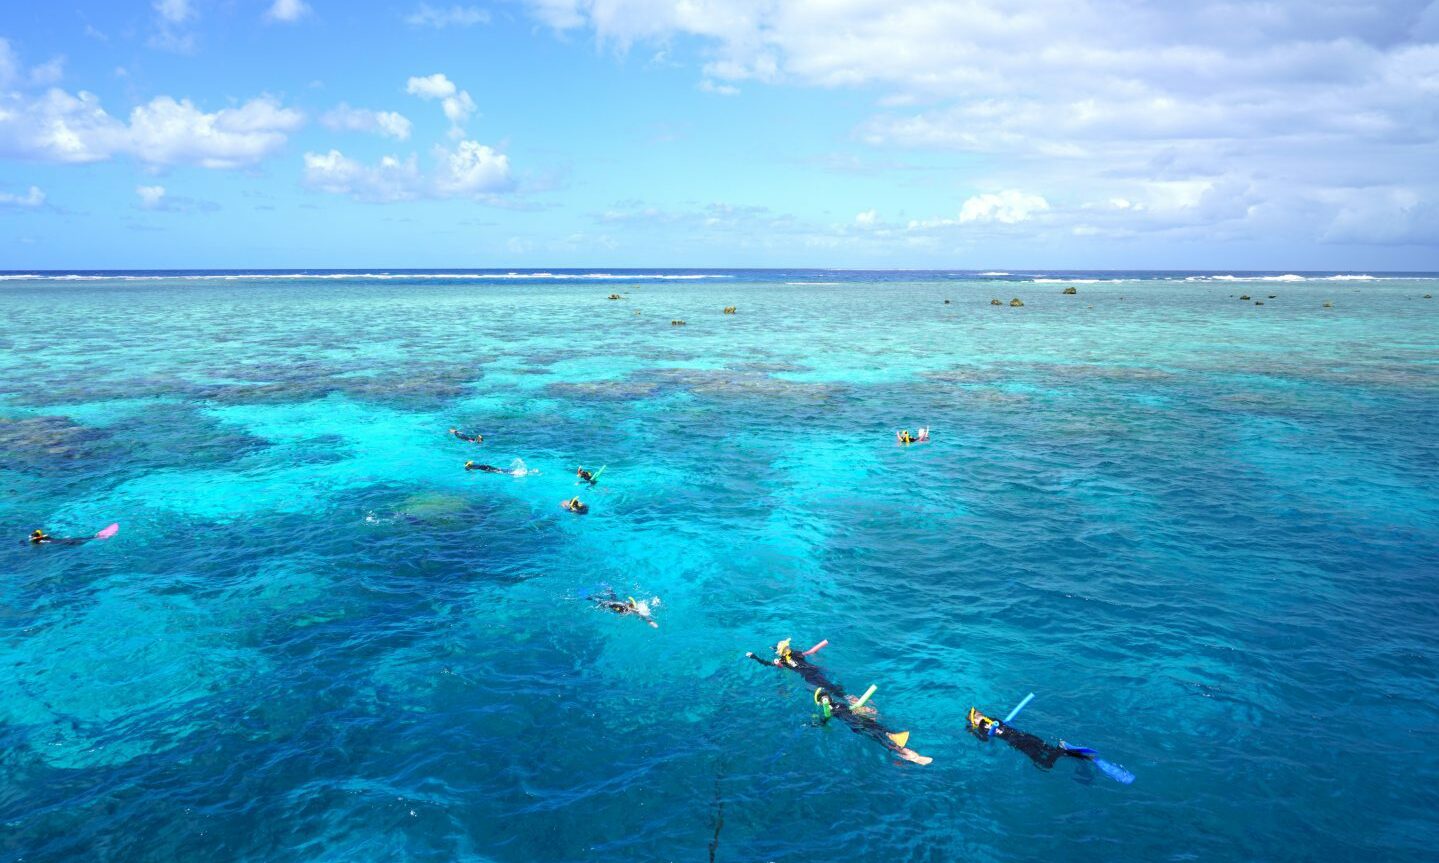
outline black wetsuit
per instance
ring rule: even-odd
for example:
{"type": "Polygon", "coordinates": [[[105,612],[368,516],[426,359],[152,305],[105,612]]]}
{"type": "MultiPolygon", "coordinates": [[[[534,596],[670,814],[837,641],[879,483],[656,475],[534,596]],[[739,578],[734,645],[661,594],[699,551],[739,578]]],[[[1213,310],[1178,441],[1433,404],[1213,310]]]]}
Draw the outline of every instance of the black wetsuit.
{"type": "MultiPolygon", "coordinates": [[[[1019,730],[995,719],[992,728],[994,737],[1001,739],[1013,748],[1027,756],[1034,764],[1042,769],[1051,769],[1061,757],[1073,757],[1088,761],[1094,756],[1081,752],[1077,752],[1047,743],[1042,738],[1019,730]]],[[[988,732],[971,726],[970,732],[982,740],[988,740],[990,736],[988,732]]]]}
{"type": "Polygon", "coordinates": [[[474,443],[480,443],[484,440],[482,435],[469,436],[457,430],[451,433],[458,439],[462,441],[474,443]]]}
{"type": "Polygon", "coordinates": [[[591,472],[582,470],[576,473],[580,481],[588,482],[593,487],[596,483],[596,482],[591,472]]]}
{"type": "Polygon", "coordinates": [[[870,716],[857,713],[850,708],[847,696],[843,688],[829,680],[818,667],[796,652],[791,652],[788,662],[781,659],[767,661],[750,652],[747,656],[762,665],[773,668],[787,668],[800,674],[807,684],[821,690],[830,696],[832,715],[844,722],[856,733],[871,737],[890,750],[897,751],[901,748],[888,735],[892,732],[870,716]]]}
{"type": "Polygon", "coordinates": [[[653,624],[652,618],[642,613],[639,609],[628,602],[620,600],[616,594],[611,591],[605,594],[588,596],[589,600],[595,602],[599,607],[621,615],[634,615],[649,623],[653,624]]]}
{"type": "Polygon", "coordinates": [[[476,470],[493,473],[509,473],[509,470],[486,464],[480,465],[466,464],[466,471],[476,470]]]}
{"type": "Polygon", "coordinates": [[[62,537],[55,537],[47,535],[40,539],[30,538],[29,543],[35,545],[49,544],[64,545],[77,545],[87,543],[95,537],[68,538],[62,537]]]}

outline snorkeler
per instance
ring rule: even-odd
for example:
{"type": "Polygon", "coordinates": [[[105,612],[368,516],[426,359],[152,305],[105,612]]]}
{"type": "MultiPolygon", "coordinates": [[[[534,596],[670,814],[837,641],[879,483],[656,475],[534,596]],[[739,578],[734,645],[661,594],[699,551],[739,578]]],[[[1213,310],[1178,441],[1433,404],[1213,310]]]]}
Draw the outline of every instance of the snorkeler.
{"type": "Polygon", "coordinates": [[[903,444],[922,443],[929,441],[929,429],[926,427],[921,427],[916,434],[912,434],[908,429],[900,430],[897,434],[898,441],[903,444]]]}
{"type": "Polygon", "coordinates": [[[1067,757],[1094,762],[1113,778],[1125,784],[1133,782],[1133,776],[1121,768],[1116,771],[1115,766],[1098,759],[1096,751],[1085,747],[1070,746],[1062,741],[1056,746],[1048,743],[1036,736],[1014,728],[1003,721],[989,717],[971,707],[967,716],[967,730],[983,742],[997,736],[1025,755],[1038,767],[1046,770],[1051,769],[1060,758],[1067,757]]]}
{"type": "Polygon", "coordinates": [[[566,510],[576,514],[586,514],[588,511],[588,506],[582,502],[577,496],[565,501],[562,501],[560,505],[566,510]]]}
{"type": "Polygon", "coordinates": [[[1070,749],[1062,744],[1058,746],[1052,745],[1036,736],[1016,729],[1000,720],[988,717],[971,706],[967,716],[967,730],[980,740],[987,741],[993,737],[998,737],[1028,757],[1034,764],[1042,769],[1051,769],[1061,757],[1072,757],[1088,760],[1092,759],[1093,753],[1087,750],[1070,749]]]}
{"type": "Polygon", "coordinates": [[[483,434],[468,435],[456,429],[451,428],[448,433],[461,441],[479,444],[483,442],[484,438],[483,434]]]}
{"type": "Polygon", "coordinates": [[[593,473],[580,467],[577,470],[576,474],[579,480],[587,483],[592,486],[595,485],[595,479],[593,473]]]}
{"type": "Polygon", "coordinates": [[[510,470],[486,464],[476,464],[472,461],[467,461],[464,466],[466,471],[475,471],[475,470],[492,473],[511,474],[510,470]]]}
{"type": "Polygon", "coordinates": [[[45,544],[68,545],[79,545],[91,541],[95,537],[54,537],[39,529],[35,529],[28,538],[30,544],[38,545],[45,544]]]}
{"type": "MultiPolygon", "coordinates": [[[[596,603],[598,607],[603,608],[617,614],[637,616],[653,628],[658,628],[658,623],[651,618],[649,603],[637,601],[632,597],[627,597],[622,601],[612,589],[608,589],[603,593],[590,596],[586,598],[596,603]]],[[[659,602],[656,598],[654,602],[657,606],[659,602]]]]}
{"type": "Polygon", "coordinates": [[[909,731],[892,732],[878,722],[872,708],[864,707],[865,698],[855,699],[847,695],[841,687],[827,679],[819,668],[805,657],[822,647],[824,643],[802,653],[793,652],[788,638],[774,646],[775,659],[767,661],[748,651],[745,655],[762,665],[794,670],[810,685],[816,688],[815,700],[826,712],[825,718],[838,717],[855,732],[872,738],[904,760],[923,765],[931,763],[932,758],[921,755],[907,747],[909,731]]]}

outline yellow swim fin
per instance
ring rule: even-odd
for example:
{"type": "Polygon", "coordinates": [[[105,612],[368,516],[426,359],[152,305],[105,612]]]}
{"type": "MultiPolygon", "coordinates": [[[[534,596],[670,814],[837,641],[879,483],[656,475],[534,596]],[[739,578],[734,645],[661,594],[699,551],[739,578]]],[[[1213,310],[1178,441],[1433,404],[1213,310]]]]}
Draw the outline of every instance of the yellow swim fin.
{"type": "Polygon", "coordinates": [[[906,747],[910,736],[910,731],[905,731],[896,733],[890,733],[887,735],[898,747],[902,748],[906,747]]]}

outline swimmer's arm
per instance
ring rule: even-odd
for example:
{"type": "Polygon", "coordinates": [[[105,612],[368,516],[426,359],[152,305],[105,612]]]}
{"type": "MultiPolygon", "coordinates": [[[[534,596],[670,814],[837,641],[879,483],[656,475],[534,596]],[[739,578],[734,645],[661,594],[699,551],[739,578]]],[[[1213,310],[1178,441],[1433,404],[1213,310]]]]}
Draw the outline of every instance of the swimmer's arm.
{"type": "Polygon", "coordinates": [[[747,652],[745,656],[766,667],[777,667],[776,662],[767,661],[757,656],[752,652],[747,652]]]}

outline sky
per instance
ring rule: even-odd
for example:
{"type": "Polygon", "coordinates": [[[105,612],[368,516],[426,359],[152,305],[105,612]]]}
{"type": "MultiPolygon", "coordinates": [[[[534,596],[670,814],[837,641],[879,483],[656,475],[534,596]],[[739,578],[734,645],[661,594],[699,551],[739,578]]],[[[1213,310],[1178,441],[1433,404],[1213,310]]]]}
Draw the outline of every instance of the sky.
{"type": "Polygon", "coordinates": [[[0,0],[0,269],[396,267],[740,267],[1367,270],[1439,270],[1439,0],[1154,0],[376,0],[0,0]]]}

